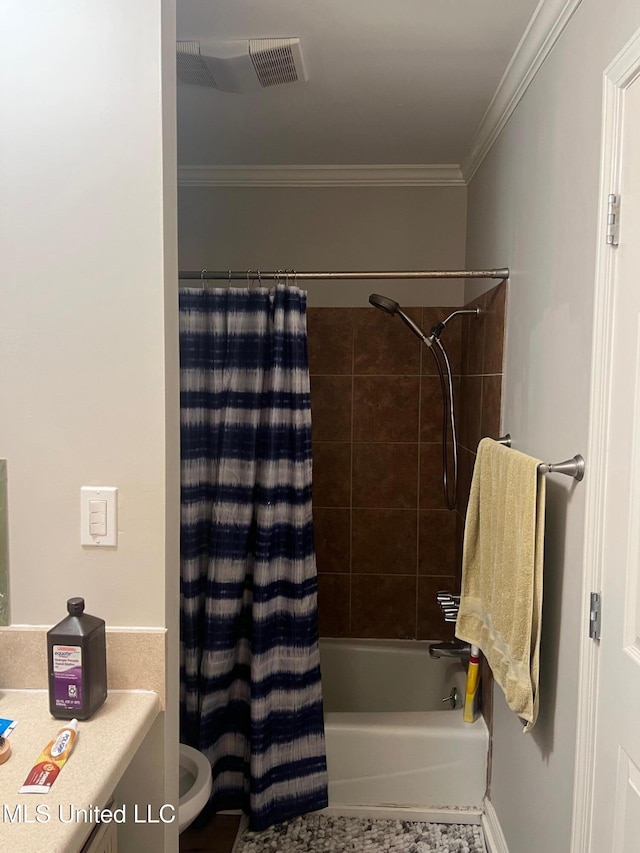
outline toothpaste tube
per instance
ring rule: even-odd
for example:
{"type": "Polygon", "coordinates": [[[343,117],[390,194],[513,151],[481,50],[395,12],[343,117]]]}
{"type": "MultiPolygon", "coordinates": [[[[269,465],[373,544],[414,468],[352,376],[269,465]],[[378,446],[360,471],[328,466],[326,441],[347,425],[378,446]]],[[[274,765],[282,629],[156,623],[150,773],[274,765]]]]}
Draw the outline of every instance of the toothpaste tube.
{"type": "Polygon", "coordinates": [[[47,744],[34,766],[29,773],[18,793],[48,793],[56,778],[72,752],[77,738],[78,719],[74,719],[60,730],[55,738],[47,744]]]}

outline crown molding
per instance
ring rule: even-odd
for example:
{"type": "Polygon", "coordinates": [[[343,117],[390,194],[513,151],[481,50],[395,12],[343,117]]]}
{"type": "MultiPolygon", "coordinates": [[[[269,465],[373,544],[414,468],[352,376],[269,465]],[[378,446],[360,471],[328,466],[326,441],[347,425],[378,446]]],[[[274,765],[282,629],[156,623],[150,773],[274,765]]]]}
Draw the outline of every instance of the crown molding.
{"type": "Polygon", "coordinates": [[[476,130],[469,151],[461,163],[461,170],[466,183],[470,182],[519,103],[530,84],[558,40],[582,0],[540,0],[538,5],[476,130]]]}
{"type": "Polygon", "coordinates": [[[204,186],[227,187],[276,187],[365,186],[466,186],[460,167],[455,164],[423,164],[419,165],[358,165],[336,166],[312,165],[254,166],[182,166],[178,168],[178,185],[184,187],[204,186]]]}

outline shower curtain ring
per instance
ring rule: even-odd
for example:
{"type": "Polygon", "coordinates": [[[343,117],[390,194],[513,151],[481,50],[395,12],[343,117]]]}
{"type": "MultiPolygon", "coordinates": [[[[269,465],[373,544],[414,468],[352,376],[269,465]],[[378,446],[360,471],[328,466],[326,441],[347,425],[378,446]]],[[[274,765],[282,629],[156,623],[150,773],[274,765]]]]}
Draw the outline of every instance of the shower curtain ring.
{"type": "Polygon", "coordinates": [[[228,280],[229,284],[231,284],[232,278],[232,273],[230,269],[228,269],[228,280]]]}
{"type": "Polygon", "coordinates": [[[205,286],[205,281],[204,277],[208,270],[204,269],[202,271],[201,269],[200,279],[201,277],[202,288],[204,289],[206,285],[205,286]]]}

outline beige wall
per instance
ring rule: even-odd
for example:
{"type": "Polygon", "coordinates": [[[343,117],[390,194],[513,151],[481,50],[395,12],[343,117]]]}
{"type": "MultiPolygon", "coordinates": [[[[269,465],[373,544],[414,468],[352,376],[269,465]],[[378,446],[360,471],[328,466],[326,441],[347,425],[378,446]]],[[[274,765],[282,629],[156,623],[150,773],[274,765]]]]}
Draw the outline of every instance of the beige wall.
{"type": "MultiPolygon", "coordinates": [[[[50,625],[64,616],[68,596],[84,595],[88,611],[105,618],[111,626],[165,626],[165,558],[175,564],[174,591],[177,595],[177,535],[165,543],[165,507],[175,514],[177,487],[176,413],[165,423],[165,389],[174,406],[177,363],[175,326],[175,220],[171,242],[171,202],[175,203],[175,130],[168,126],[164,142],[161,94],[161,3],[100,2],[88,4],[11,3],[2,11],[6,44],[0,57],[2,115],[10,115],[0,136],[0,180],[2,187],[0,347],[0,455],[8,459],[11,622],[50,625]],[[80,544],[80,486],[109,485],[119,488],[119,540],[117,549],[82,548],[80,544]],[[163,200],[163,157],[166,163],[167,195],[163,200]],[[170,458],[170,476],[165,473],[165,456],[170,458]],[[165,305],[165,280],[171,294],[165,305]]],[[[174,5],[167,0],[162,11],[168,22],[175,13],[174,5]]]]}
{"type": "MultiPolygon", "coordinates": [[[[183,187],[179,191],[179,248],[181,269],[239,270],[291,268],[301,270],[374,270],[455,269],[464,268],[466,199],[466,187],[401,187],[237,188],[183,187]]],[[[460,281],[421,281],[305,282],[310,306],[366,306],[370,292],[389,293],[403,305],[462,305],[463,285],[460,281]]]]}
{"type": "MultiPolygon", "coordinates": [[[[502,429],[511,433],[514,447],[547,461],[559,461],[587,449],[598,197],[603,70],[640,25],[640,6],[630,0],[583,0],[570,24],[531,85],[470,186],[467,264],[506,265],[512,270],[509,294],[502,429]]],[[[491,796],[511,853],[566,853],[570,848],[577,703],[579,629],[582,588],[585,489],[565,477],[549,477],[541,664],[541,706],[538,724],[530,735],[523,735],[521,722],[507,709],[501,692],[495,691],[491,796]]],[[[480,291],[473,286],[467,289],[468,300],[480,291]]]]}
{"type": "MultiPolygon", "coordinates": [[[[0,55],[0,108],[7,120],[0,135],[0,408],[0,455],[8,460],[11,623],[49,626],[64,616],[67,597],[85,596],[88,611],[104,618],[109,626],[166,627],[161,661],[167,705],[154,745],[160,774],[153,790],[139,761],[129,774],[140,797],[177,802],[178,701],[179,457],[175,99],[175,0],[128,2],[124,0],[55,4],[42,1],[25,4],[10,1],[2,11],[6,47],[0,55]],[[79,490],[82,485],[111,485],[119,487],[119,541],[116,549],[87,549],[80,546],[79,490]]],[[[164,828],[164,850],[178,850],[177,826],[164,828]]]]}

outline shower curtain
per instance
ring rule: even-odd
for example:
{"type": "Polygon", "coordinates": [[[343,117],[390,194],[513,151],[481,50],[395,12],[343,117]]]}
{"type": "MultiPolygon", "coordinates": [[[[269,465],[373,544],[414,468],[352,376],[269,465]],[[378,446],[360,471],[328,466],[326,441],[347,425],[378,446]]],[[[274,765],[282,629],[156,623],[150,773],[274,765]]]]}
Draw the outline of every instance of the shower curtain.
{"type": "Polygon", "coordinates": [[[212,764],[213,791],[207,812],[240,808],[249,815],[250,828],[257,830],[327,805],[327,781],[317,627],[317,581],[311,517],[311,415],[306,333],[306,292],[280,283],[274,288],[181,289],[180,294],[181,423],[181,740],[205,753],[212,764]]]}

